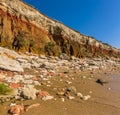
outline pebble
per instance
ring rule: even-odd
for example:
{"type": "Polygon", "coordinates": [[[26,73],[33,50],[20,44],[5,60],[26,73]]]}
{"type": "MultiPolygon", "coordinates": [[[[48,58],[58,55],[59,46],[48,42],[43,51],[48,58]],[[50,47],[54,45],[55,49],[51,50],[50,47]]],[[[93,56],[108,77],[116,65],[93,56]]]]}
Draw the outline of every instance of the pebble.
{"type": "Polygon", "coordinates": [[[50,95],[43,97],[42,100],[45,101],[50,100],[54,98],[54,96],[51,96],[50,95]]]}
{"type": "Polygon", "coordinates": [[[63,98],[60,99],[62,100],[60,101],[65,102],[65,99],[63,98]]]}
{"type": "Polygon", "coordinates": [[[73,82],[69,81],[66,81],[67,84],[71,84],[73,82]]]}
{"type": "Polygon", "coordinates": [[[83,94],[81,93],[77,93],[77,96],[82,98],[83,96],[83,94]]]}
{"type": "Polygon", "coordinates": [[[111,90],[110,86],[108,89],[109,90],[111,90]]]}
{"type": "Polygon", "coordinates": [[[68,96],[68,99],[72,100],[76,98],[73,96],[68,96]]]}
{"type": "Polygon", "coordinates": [[[75,86],[71,86],[67,88],[67,92],[68,91],[75,93],[76,93],[77,89],[76,90],[75,86]]]}
{"type": "Polygon", "coordinates": [[[81,99],[85,100],[85,101],[91,98],[91,96],[89,95],[85,96],[84,95],[81,99]]]}

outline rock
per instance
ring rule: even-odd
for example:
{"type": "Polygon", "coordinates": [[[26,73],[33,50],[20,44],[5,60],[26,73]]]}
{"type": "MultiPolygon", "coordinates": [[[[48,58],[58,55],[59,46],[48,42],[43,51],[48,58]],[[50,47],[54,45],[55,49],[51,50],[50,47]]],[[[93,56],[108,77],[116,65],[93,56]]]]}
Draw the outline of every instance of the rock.
{"type": "Polygon", "coordinates": [[[92,96],[89,95],[81,97],[81,99],[85,100],[85,101],[91,98],[91,97],[92,96]]]}
{"type": "Polygon", "coordinates": [[[109,90],[111,90],[110,86],[108,89],[109,90]]]}
{"type": "Polygon", "coordinates": [[[46,81],[45,81],[41,81],[41,85],[45,85],[46,87],[47,83],[46,81]]]}
{"type": "Polygon", "coordinates": [[[69,81],[66,81],[67,84],[71,84],[73,82],[69,81]]]}
{"type": "Polygon", "coordinates": [[[24,75],[25,80],[26,79],[30,79],[34,77],[33,75],[24,75]]]}
{"type": "Polygon", "coordinates": [[[10,108],[9,112],[14,115],[18,115],[22,112],[24,111],[24,106],[22,105],[15,105],[10,108]]]}
{"type": "Polygon", "coordinates": [[[75,94],[79,97],[83,97],[83,95],[84,94],[80,93],[75,94]]]}
{"type": "Polygon", "coordinates": [[[33,81],[33,84],[36,86],[40,86],[41,84],[37,81],[33,81]]]}
{"type": "Polygon", "coordinates": [[[21,67],[19,62],[14,59],[9,58],[6,56],[4,56],[0,55],[0,68],[3,69],[13,71],[19,72],[23,72],[24,71],[22,67],[21,67]]]}
{"type": "Polygon", "coordinates": [[[21,100],[21,97],[17,95],[14,97],[16,100],[21,100]]]}
{"type": "Polygon", "coordinates": [[[22,87],[22,85],[17,83],[9,83],[9,86],[14,89],[18,89],[18,88],[22,87]]]}
{"type": "Polygon", "coordinates": [[[50,94],[46,91],[41,91],[37,93],[37,97],[40,98],[47,97],[45,96],[50,96],[50,94]]]}
{"type": "Polygon", "coordinates": [[[31,79],[27,80],[24,80],[24,84],[32,84],[33,82],[33,80],[31,79]]]}
{"type": "Polygon", "coordinates": [[[2,74],[0,74],[0,79],[4,79],[6,76],[2,74]]]}
{"type": "Polygon", "coordinates": [[[67,54],[63,53],[60,55],[60,59],[65,60],[69,60],[70,58],[67,54]]]}
{"type": "Polygon", "coordinates": [[[90,94],[92,94],[92,91],[89,91],[90,94]]]}
{"type": "Polygon", "coordinates": [[[54,98],[54,97],[49,95],[44,97],[41,99],[44,101],[50,100],[54,98]]]}
{"type": "Polygon", "coordinates": [[[62,91],[58,91],[57,94],[58,96],[62,96],[66,93],[62,91]]]}
{"type": "Polygon", "coordinates": [[[15,75],[12,77],[6,77],[5,80],[10,83],[17,83],[25,81],[24,80],[23,76],[21,75],[15,75]]]}
{"type": "Polygon", "coordinates": [[[86,77],[87,76],[82,76],[81,78],[85,79],[86,77]]]}
{"type": "Polygon", "coordinates": [[[65,102],[65,99],[63,98],[61,98],[62,102],[65,102]]]}
{"type": "Polygon", "coordinates": [[[109,83],[108,82],[101,79],[97,79],[96,82],[97,83],[101,84],[99,85],[104,85],[105,83],[109,83]]]}
{"type": "Polygon", "coordinates": [[[68,99],[73,100],[71,99],[75,99],[75,97],[73,96],[68,96],[68,99]]]}
{"type": "Polygon", "coordinates": [[[77,90],[76,89],[74,86],[69,86],[71,87],[67,88],[67,91],[71,92],[76,93],[77,90]]]}
{"type": "Polygon", "coordinates": [[[15,106],[17,104],[15,103],[10,103],[10,107],[15,106]]]}
{"type": "Polygon", "coordinates": [[[33,104],[29,106],[24,110],[27,111],[30,109],[37,107],[39,107],[41,105],[38,103],[34,104],[33,104]]]}
{"type": "Polygon", "coordinates": [[[32,100],[36,99],[36,95],[37,91],[34,87],[35,86],[29,85],[25,85],[22,89],[21,94],[20,95],[25,99],[34,99],[32,100]]]}

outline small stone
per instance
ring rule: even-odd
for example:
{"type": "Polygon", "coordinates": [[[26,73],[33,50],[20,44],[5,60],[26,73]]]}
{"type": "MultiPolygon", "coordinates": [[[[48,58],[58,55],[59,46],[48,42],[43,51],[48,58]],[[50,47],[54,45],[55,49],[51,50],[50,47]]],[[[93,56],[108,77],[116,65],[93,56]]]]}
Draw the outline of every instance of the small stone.
{"type": "Polygon", "coordinates": [[[92,91],[89,91],[90,94],[92,94],[92,91]]]}
{"type": "Polygon", "coordinates": [[[33,81],[33,84],[36,86],[40,86],[41,84],[37,81],[33,81]]]}
{"type": "Polygon", "coordinates": [[[75,99],[75,97],[73,96],[68,96],[68,99],[73,100],[71,99],[75,99]]]}
{"type": "Polygon", "coordinates": [[[53,96],[46,96],[41,99],[44,101],[50,100],[54,98],[53,96]]]}
{"type": "Polygon", "coordinates": [[[42,85],[47,85],[46,81],[42,81],[41,84],[42,85]]]}
{"type": "Polygon", "coordinates": [[[41,91],[37,93],[37,97],[40,98],[47,97],[45,96],[50,96],[50,94],[46,91],[41,91]]]}
{"type": "Polygon", "coordinates": [[[51,85],[46,85],[47,87],[51,87],[51,85]]]}
{"type": "Polygon", "coordinates": [[[91,96],[89,95],[85,96],[84,95],[81,99],[85,100],[85,101],[91,98],[91,96]]]}
{"type": "Polygon", "coordinates": [[[57,95],[62,96],[65,94],[63,91],[59,91],[58,93],[57,91],[57,95]]]}
{"type": "Polygon", "coordinates": [[[24,106],[22,105],[15,105],[13,106],[12,106],[9,112],[14,115],[18,115],[22,112],[24,111],[24,106]]]}
{"type": "Polygon", "coordinates": [[[71,84],[73,82],[69,81],[66,81],[67,84],[71,84]]]}
{"type": "Polygon", "coordinates": [[[87,78],[85,77],[87,76],[82,76],[83,79],[87,78]]]}
{"type": "Polygon", "coordinates": [[[15,96],[15,97],[16,100],[20,100],[22,98],[19,96],[15,96]]]}
{"type": "Polygon", "coordinates": [[[14,89],[16,89],[22,87],[22,85],[17,83],[10,83],[9,86],[14,89]]]}
{"type": "Polygon", "coordinates": [[[104,84],[109,82],[106,81],[101,79],[97,79],[96,82],[97,83],[101,84],[99,85],[104,85],[104,84]]]}
{"type": "Polygon", "coordinates": [[[10,103],[10,107],[15,106],[17,104],[15,103],[10,103]]]}
{"type": "Polygon", "coordinates": [[[63,98],[61,98],[62,102],[65,102],[65,99],[63,98]]]}
{"type": "Polygon", "coordinates": [[[76,89],[75,86],[69,86],[71,87],[67,88],[67,92],[68,91],[75,93],[76,93],[76,89]]]}
{"type": "Polygon", "coordinates": [[[83,94],[81,93],[77,93],[78,98],[79,97],[83,97],[83,94]]]}
{"type": "Polygon", "coordinates": [[[110,86],[108,89],[109,90],[111,90],[110,86]]]}

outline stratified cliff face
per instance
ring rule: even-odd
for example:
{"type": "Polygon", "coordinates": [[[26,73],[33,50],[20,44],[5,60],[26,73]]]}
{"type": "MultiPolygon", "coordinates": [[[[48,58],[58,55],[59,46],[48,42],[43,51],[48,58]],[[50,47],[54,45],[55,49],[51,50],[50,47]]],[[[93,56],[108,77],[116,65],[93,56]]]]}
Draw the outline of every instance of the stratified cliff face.
{"type": "Polygon", "coordinates": [[[67,27],[61,23],[57,21],[53,20],[42,14],[38,11],[32,7],[26,4],[19,0],[0,0],[0,45],[4,47],[6,47],[20,51],[22,51],[27,52],[25,51],[36,53],[50,55],[55,55],[57,56],[61,54],[61,53],[65,53],[69,55],[73,55],[77,57],[84,57],[103,56],[109,56],[120,57],[120,51],[108,45],[95,40],[94,38],[80,34],[80,33],[73,30],[67,27]]]}

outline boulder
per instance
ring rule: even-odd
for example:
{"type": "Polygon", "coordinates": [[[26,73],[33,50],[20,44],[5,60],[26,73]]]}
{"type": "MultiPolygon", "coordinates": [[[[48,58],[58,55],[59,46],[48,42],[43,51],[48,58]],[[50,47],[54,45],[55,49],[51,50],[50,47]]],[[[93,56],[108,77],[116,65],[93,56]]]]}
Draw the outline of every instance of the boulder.
{"type": "Polygon", "coordinates": [[[21,95],[24,99],[34,99],[32,100],[36,99],[36,95],[37,91],[34,87],[33,85],[26,85],[22,88],[21,95]]]}
{"type": "Polygon", "coordinates": [[[8,57],[3,55],[0,55],[0,68],[3,69],[13,71],[19,72],[23,72],[24,71],[20,64],[19,63],[19,62],[14,59],[8,57]]]}

